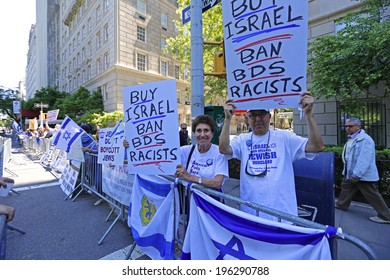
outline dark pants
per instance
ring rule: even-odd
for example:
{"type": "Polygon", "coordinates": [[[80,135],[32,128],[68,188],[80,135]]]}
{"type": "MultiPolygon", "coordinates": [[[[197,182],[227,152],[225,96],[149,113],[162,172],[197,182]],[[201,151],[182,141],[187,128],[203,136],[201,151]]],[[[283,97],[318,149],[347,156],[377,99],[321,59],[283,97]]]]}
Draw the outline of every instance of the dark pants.
{"type": "Polygon", "coordinates": [[[337,202],[336,205],[339,209],[346,211],[349,207],[353,197],[359,190],[369,204],[373,205],[372,206],[378,214],[379,217],[386,220],[390,220],[390,211],[381,195],[378,190],[378,186],[377,182],[372,182],[360,181],[356,183],[352,183],[343,179],[341,187],[342,189],[337,202]]]}

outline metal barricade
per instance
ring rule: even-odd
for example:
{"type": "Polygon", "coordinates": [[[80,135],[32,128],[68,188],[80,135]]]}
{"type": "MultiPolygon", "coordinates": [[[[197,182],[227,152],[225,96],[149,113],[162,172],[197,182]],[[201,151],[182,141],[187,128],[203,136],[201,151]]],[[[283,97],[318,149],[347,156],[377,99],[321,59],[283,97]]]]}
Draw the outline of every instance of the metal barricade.
{"type": "Polygon", "coordinates": [[[97,245],[101,245],[104,240],[117,222],[125,217],[124,213],[125,207],[110,197],[105,195],[102,190],[102,168],[101,164],[98,164],[97,159],[98,158],[96,154],[89,153],[85,153],[85,162],[81,166],[81,180],[79,184],[71,194],[66,198],[71,197],[73,193],[76,193],[75,197],[71,200],[73,201],[84,191],[91,193],[93,193],[101,199],[102,199],[106,202],[111,206],[111,210],[107,217],[105,221],[108,221],[111,216],[117,211],[117,216],[99,241],[97,245]]]}
{"type": "MultiPolygon", "coordinates": [[[[183,188],[190,189],[184,186],[191,185],[192,188],[199,190],[207,194],[229,203],[229,205],[234,204],[238,206],[242,204],[248,207],[255,209],[257,213],[261,213],[260,212],[271,215],[278,218],[282,220],[288,221],[296,225],[311,228],[325,230],[327,226],[319,223],[315,222],[302,218],[294,216],[290,214],[257,204],[250,201],[245,201],[239,198],[226,194],[220,192],[209,188],[204,187],[200,185],[187,182],[181,179],[177,180],[179,181],[183,188]]],[[[346,241],[354,245],[364,252],[364,253],[370,260],[377,259],[376,253],[369,246],[359,239],[346,233],[338,232],[335,237],[336,240],[341,239],[346,241]]],[[[162,177],[171,181],[175,181],[176,177],[164,175],[159,175],[162,177]]],[[[179,246],[183,243],[183,240],[177,240],[179,246]]],[[[189,199],[189,193],[188,196],[183,200],[189,199]]]]}

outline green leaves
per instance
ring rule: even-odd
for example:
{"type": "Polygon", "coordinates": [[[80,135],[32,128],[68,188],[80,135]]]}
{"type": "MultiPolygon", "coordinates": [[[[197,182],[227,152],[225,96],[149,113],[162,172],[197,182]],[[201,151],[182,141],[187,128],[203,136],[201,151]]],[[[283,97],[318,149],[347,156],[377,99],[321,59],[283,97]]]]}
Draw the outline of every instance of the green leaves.
{"type": "Polygon", "coordinates": [[[387,0],[365,0],[366,5],[365,9],[358,13],[349,14],[338,23],[346,26],[333,36],[326,36],[318,38],[309,45],[310,57],[308,70],[312,78],[312,91],[319,97],[330,98],[334,97],[345,105],[348,111],[352,113],[359,109],[359,98],[371,98],[376,97],[371,93],[371,89],[381,83],[384,87],[384,95],[388,94],[390,79],[390,21],[380,22],[381,9],[387,0]]]}
{"type": "MultiPolygon", "coordinates": [[[[167,52],[174,57],[174,59],[180,62],[183,70],[185,66],[190,70],[191,62],[191,33],[190,31],[191,23],[189,23],[182,25],[181,21],[177,21],[176,24],[178,31],[178,35],[175,37],[167,40],[167,52]]],[[[224,37],[223,36],[222,11],[222,5],[217,5],[202,15],[203,35],[204,41],[222,42],[224,37]]],[[[205,86],[205,103],[207,104],[212,102],[220,97],[227,97],[226,91],[227,87],[226,80],[222,78],[218,78],[210,76],[205,76],[204,84],[205,86]]],[[[212,46],[204,44],[204,54],[203,58],[204,68],[204,72],[213,72],[214,68],[214,53],[221,52],[223,48],[216,46],[212,46]]],[[[190,0],[178,0],[179,6],[177,13],[181,15],[182,9],[190,5],[190,0]]],[[[187,80],[190,81],[190,75],[187,80]]]]}

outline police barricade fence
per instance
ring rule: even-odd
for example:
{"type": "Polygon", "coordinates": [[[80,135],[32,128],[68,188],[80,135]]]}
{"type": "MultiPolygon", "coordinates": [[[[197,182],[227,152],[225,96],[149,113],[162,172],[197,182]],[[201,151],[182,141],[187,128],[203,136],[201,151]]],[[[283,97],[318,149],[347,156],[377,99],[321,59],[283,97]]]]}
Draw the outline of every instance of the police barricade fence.
{"type": "Polygon", "coordinates": [[[86,152],[88,153],[84,153],[84,161],[81,165],[80,172],[80,181],[72,193],[65,198],[73,197],[71,201],[75,201],[78,196],[84,191],[94,194],[106,202],[110,205],[111,209],[105,221],[108,221],[113,214],[116,214],[116,217],[102,237],[98,242],[98,245],[103,244],[102,243],[114,226],[119,220],[125,221],[127,218],[126,211],[127,213],[128,206],[121,203],[109,195],[103,192],[102,183],[103,178],[102,173],[102,164],[98,163],[98,158],[97,154],[86,152]]]}
{"type": "MultiPolygon", "coordinates": [[[[179,178],[180,187],[185,189],[188,191],[183,191],[184,196],[179,199],[185,205],[189,205],[188,200],[191,195],[191,188],[201,191],[206,194],[225,203],[232,207],[236,206],[238,210],[240,205],[244,205],[255,210],[257,214],[264,213],[276,217],[281,223],[281,220],[290,222],[294,225],[315,229],[326,230],[328,225],[318,223],[305,218],[306,214],[304,213],[307,211],[298,208],[298,217],[281,211],[254,203],[250,201],[245,201],[237,197],[227,194],[199,185],[200,184],[189,183],[179,178]]],[[[347,233],[338,230],[334,238],[337,240],[343,240],[352,244],[358,248],[371,260],[377,259],[376,253],[372,250],[373,249],[361,240],[347,233]]],[[[180,229],[185,233],[180,235],[184,237],[188,225],[187,216],[189,213],[189,209],[184,207],[180,213],[184,213],[184,219],[180,220],[184,224],[184,228],[180,229]]],[[[159,175],[170,181],[178,180],[173,176],[159,175]]],[[[183,244],[183,239],[175,240],[180,248],[183,244]]]]}
{"type": "Polygon", "coordinates": [[[50,149],[51,145],[51,140],[48,138],[25,137],[24,137],[22,141],[22,144],[25,149],[30,153],[37,155],[41,155],[48,151],[50,149]]]}
{"type": "MultiPolygon", "coordinates": [[[[107,221],[112,214],[116,213],[117,216],[98,243],[100,246],[113,227],[119,220],[125,221],[127,217],[126,212],[128,211],[129,205],[122,204],[109,195],[103,192],[102,184],[103,180],[102,176],[102,165],[97,162],[97,154],[85,153],[85,161],[81,166],[80,182],[75,188],[73,193],[78,193],[73,198],[74,201],[83,190],[94,194],[108,203],[111,207],[111,211],[106,220],[107,221]]],[[[307,209],[299,209],[299,215],[303,217],[298,217],[270,208],[249,201],[245,201],[237,197],[223,193],[217,191],[197,184],[191,184],[191,188],[199,190],[202,192],[219,199],[229,205],[244,205],[255,209],[257,213],[263,213],[277,217],[280,220],[288,221],[295,225],[315,229],[325,230],[328,226],[314,221],[316,213],[311,217],[312,220],[301,218],[306,216],[307,209]]],[[[181,228],[175,230],[177,233],[182,230],[181,234],[176,235],[176,245],[180,248],[182,245],[186,230],[188,225],[186,221],[189,214],[189,205],[188,200],[190,196],[191,192],[190,188],[184,186],[190,185],[190,183],[172,176],[159,176],[172,182],[179,182],[179,190],[181,188],[180,203],[182,222],[181,228]]],[[[369,246],[354,236],[341,232],[337,232],[335,239],[342,239],[354,245],[363,251],[369,259],[376,259],[376,255],[369,246]]],[[[135,242],[129,251],[127,257],[130,257],[131,253],[135,246],[135,242]]]]}

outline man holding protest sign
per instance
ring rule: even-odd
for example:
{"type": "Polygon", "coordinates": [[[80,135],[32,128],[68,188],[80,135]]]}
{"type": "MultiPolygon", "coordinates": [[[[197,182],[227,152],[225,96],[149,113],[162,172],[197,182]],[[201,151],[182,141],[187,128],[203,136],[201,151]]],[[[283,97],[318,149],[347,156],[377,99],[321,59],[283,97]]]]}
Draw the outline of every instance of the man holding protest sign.
{"type": "MultiPolygon", "coordinates": [[[[313,98],[310,92],[304,92],[299,100],[302,107],[308,127],[308,139],[287,131],[269,129],[271,115],[267,109],[251,109],[248,113],[248,121],[253,131],[249,133],[244,133],[237,136],[231,141],[229,141],[230,131],[230,124],[236,105],[230,100],[227,101],[224,108],[225,114],[225,119],[219,142],[220,153],[228,155],[241,160],[240,179],[240,195],[242,199],[249,201],[297,216],[298,216],[293,167],[293,161],[303,158],[313,159],[316,154],[309,154],[323,151],[323,143],[321,135],[312,113],[313,103],[313,98]]],[[[242,210],[249,213],[255,214],[256,211],[242,204],[242,210]]],[[[263,214],[264,218],[275,219],[275,217],[263,214]]]]}

